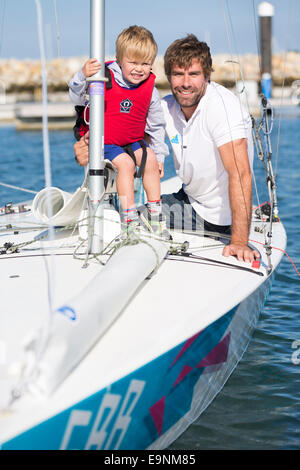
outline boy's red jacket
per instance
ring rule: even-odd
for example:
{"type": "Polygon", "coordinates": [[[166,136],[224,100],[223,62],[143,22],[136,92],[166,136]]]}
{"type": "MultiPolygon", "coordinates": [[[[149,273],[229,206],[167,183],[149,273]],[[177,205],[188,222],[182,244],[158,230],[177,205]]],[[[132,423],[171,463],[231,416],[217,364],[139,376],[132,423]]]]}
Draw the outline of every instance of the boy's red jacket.
{"type": "MultiPolygon", "coordinates": [[[[111,70],[107,69],[110,73],[111,77],[111,85],[105,84],[105,100],[104,133],[104,144],[113,144],[123,146],[143,139],[145,131],[146,121],[154,86],[155,76],[153,73],[138,87],[130,89],[124,88],[118,85],[111,70]]],[[[89,127],[85,122],[83,118],[83,113],[84,107],[80,106],[76,106],[76,110],[78,115],[74,130],[76,138],[79,139],[88,131],[89,127]]],[[[86,121],[89,122],[89,108],[87,108],[85,114],[86,121]]]]}

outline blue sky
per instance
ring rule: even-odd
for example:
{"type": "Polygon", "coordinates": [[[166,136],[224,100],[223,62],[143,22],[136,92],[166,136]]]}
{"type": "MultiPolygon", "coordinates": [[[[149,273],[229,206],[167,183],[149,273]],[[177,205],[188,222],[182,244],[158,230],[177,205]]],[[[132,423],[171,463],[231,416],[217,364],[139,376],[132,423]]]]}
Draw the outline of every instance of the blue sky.
{"type": "MultiPolygon", "coordinates": [[[[243,54],[248,52],[257,53],[253,8],[253,3],[257,11],[258,0],[106,0],[106,55],[114,54],[114,43],[119,32],[126,27],[133,24],[143,25],[152,31],[159,47],[159,54],[163,54],[170,43],[175,39],[189,33],[193,33],[210,44],[213,55],[230,51],[224,17],[224,9],[228,5],[234,30],[234,40],[231,36],[233,52],[243,54]]],[[[35,0],[0,0],[0,58],[39,58],[35,4],[35,0]]],[[[89,54],[89,0],[56,0],[59,22],[61,55],[65,57],[89,54]]],[[[272,0],[276,12],[273,21],[273,52],[280,52],[284,50],[300,50],[300,0],[272,0]]],[[[51,59],[57,57],[56,24],[52,0],[41,0],[43,14],[47,59],[51,59]]]]}

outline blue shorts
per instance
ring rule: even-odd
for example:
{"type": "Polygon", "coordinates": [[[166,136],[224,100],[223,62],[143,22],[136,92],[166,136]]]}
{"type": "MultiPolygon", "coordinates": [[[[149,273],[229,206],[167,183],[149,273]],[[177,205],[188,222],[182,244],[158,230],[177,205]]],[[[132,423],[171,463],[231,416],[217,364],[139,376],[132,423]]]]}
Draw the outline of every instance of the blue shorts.
{"type": "MultiPolygon", "coordinates": [[[[123,153],[126,153],[122,147],[117,145],[111,144],[105,144],[104,147],[104,159],[108,159],[108,160],[112,161],[119,155],[123,153]]],[[[135,143],[131,143],[131,145],[133,152],[134,152],[140,148],[141,148],[139,142],[133,142],[135,143]]],[[[149,146],[143,139],[143,141],[146,147],[150,147],[149,146]]]]}

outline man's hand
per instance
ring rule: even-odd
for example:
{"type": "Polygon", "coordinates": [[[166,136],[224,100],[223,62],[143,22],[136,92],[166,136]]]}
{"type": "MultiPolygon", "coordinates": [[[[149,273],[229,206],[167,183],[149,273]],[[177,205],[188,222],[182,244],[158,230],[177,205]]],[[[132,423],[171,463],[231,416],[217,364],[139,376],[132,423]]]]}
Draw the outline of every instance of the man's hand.
{"type": "Polygon", "coordinates": [[[101,65],[99,61],[95,58],[91,59],[89,59],[87,60],[82,68],[82,73],[86,76],[84,77],[89,77],[97,73],[101,69],[101,65]]]}
{"type": "Polygon", "coordinates": [[[260,259],[260,255],[258,251],[257,250],[253,250],[249,247],[242,244],[236,243],[230,243],[230,244],[225,247],[224,247],[222,255],[226,257],[232,256],[236,256],[239,261],[244,261],[249,263],[253,263],[251,262],[256,259],[260,259]]]}
{"type": "Polygon", "coordinates": [[[81,166],[85,166],[88,164],[89,160],[89,132],[88,132],[83,136],[82,136],[80,140],[75,143],[73,148],[74,148],[75,157],[77,161],[77,163],[81,166]]]}

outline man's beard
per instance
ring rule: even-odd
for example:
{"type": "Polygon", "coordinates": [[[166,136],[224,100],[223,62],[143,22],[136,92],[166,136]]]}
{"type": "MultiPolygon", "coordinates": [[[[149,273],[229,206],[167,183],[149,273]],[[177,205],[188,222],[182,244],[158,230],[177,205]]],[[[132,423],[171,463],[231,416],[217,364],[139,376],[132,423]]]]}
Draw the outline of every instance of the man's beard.
{"type": "MultiPolygon", "coordinates": [[[[196,94],[193,94],[193,96],[189,98],[184,98],[181,93],[178,97],[176,90],[180,87],[176,87],[176,88],[172,90],[174,98],[182,108],[185,108],[196,107],[205,93],[206,89],[206,82],[204,82],[202,86],[200,91],[196,94]]],[[[191,89],[192,92],[195,89],[191,89]]]]}

